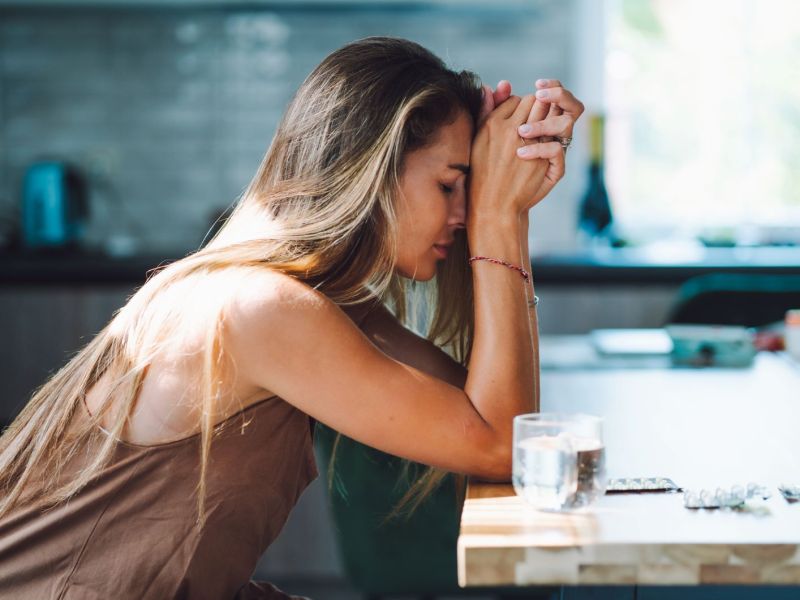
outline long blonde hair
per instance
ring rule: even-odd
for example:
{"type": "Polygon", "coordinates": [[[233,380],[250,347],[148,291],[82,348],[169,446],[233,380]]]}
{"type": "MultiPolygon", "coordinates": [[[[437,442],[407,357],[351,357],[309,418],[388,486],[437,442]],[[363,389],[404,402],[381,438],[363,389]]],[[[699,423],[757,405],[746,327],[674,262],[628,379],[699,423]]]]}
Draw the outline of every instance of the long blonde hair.
{"type": "MultiPolygon", "coordinates": [[[[199,310],[188,310],[190,287],[210,275],[227,278],[225,290],[244,285],[251,270],[271,268],[302,280],[342,306],[371,300],[388,304],[402,322],[411,322],[405,282],[393,272],[397,244],[394,205],[405,153],[428,144],[439,127],[453,120],[462,109],[476,121],[480,103],[480,84],[474,73],[449,71],[441,60],[417,44],[403,39],[376,37],[352,42],[329,55],[304,81],[285,112],[266,155],[228,220],[205,247],[156,271],[84,348],[38,390],[0,438],[0,517],[25,502],[48,506],[67,500],[90,482],[111,459],[112,452],[131,416],[149,364],[199,317],[202,322],[200,396],[200,473],[198,485],[198,524],[205,523],[205,482],[214,425],[213,419],[227,369],[235,369],[221,344],[227,297],[223,293],[199,310]],[[77,428],[75,420],[85,393],[103,376],[112,382],[102,405],[77,428]],[[61,482],[62,467],[78,453],[85,453],[88,462],[75,478],[61,482]],[[109,435],[99,436],[97,432],[106,415],[110,415],[109,435]]],[[[472,341],[472,291],[467,266],[466,235],[460,234],[448,260],[440,264],[426,322],[419,329],[466,365],[472,341]]],[[[415,486],[418,493],[433,489],[445,474],[431,469],[415,486]]]]}

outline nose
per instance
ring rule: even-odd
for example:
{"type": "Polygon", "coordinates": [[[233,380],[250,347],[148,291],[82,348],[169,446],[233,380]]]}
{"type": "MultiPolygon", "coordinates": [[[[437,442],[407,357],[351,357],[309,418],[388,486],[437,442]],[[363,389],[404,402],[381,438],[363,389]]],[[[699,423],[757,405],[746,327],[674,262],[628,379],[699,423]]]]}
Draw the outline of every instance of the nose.
{"type": "Polygon", "coordinates": [[[466,228],[466,193],[463,186],[459,186],[458,192],[454,194],[451,204],[448,217],[448,226],[457,229],[466,228]]]}

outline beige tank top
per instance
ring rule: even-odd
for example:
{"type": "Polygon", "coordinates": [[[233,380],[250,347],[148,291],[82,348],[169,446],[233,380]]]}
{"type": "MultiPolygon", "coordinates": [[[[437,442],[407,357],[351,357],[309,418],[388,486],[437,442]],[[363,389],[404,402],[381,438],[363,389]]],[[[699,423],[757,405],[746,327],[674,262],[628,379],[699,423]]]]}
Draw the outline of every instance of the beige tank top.
{"type": "MultiPolygon", "coordinates": [[[[207,471],[206,523],[202,531],[196,526],[200,435],[150,447],[119,441],[110,464],[71,500],[45,511],[23,507],[0,519],[0,597],[20,599],[165,599],[288,598],[270,584],[249,581],[260,556],[277,536],[303,490],[317,476],[310,417],[276,396],[255,403],[216,426],[207,471]]],[[[65,478],[82,467],[76,460],[65,468],[65,478]]]]}

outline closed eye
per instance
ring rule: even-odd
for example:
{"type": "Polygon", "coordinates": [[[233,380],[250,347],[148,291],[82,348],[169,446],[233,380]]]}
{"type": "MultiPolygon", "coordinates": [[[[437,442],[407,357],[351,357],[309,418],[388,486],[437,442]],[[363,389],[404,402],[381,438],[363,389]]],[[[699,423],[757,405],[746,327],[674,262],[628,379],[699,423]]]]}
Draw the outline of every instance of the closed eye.
{"type": "Polygon", "coordinates": [[[440,184],[440,187],[444,193],[449,194],[453,192],[453,187],[445,185],[446,184],[440,184]]]}

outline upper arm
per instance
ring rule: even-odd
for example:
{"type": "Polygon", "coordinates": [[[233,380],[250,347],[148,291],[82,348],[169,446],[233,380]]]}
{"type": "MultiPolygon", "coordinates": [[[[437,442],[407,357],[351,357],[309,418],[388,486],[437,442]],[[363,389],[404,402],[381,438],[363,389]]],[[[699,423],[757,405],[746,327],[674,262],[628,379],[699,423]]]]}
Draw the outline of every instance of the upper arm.
{"type": "Polygon", "coordinates": [[[467,369],[451,357],[431,341],[420,336],[402,325],[390,311],[382,305],[377,305],[367,316],[361,325],[361,329],[370,341],[387,355],[403,363],[414,367],[462,389],[466,383],[467,369]]]}
{"type": "Polygon", "coordinates": [[[459,387],[386,355],[361,332],[336,304],[304,284],[284,275],[270,274],[253,287],[247,301],[234,303],[229,311],[226,328],[226,340],[240,376],[277,395],[317,420],[358,441],[392,454],[452,471],[489,477],[504,473],[507,456],[503,448],[498,448],[497,437],[459,387]]]}

